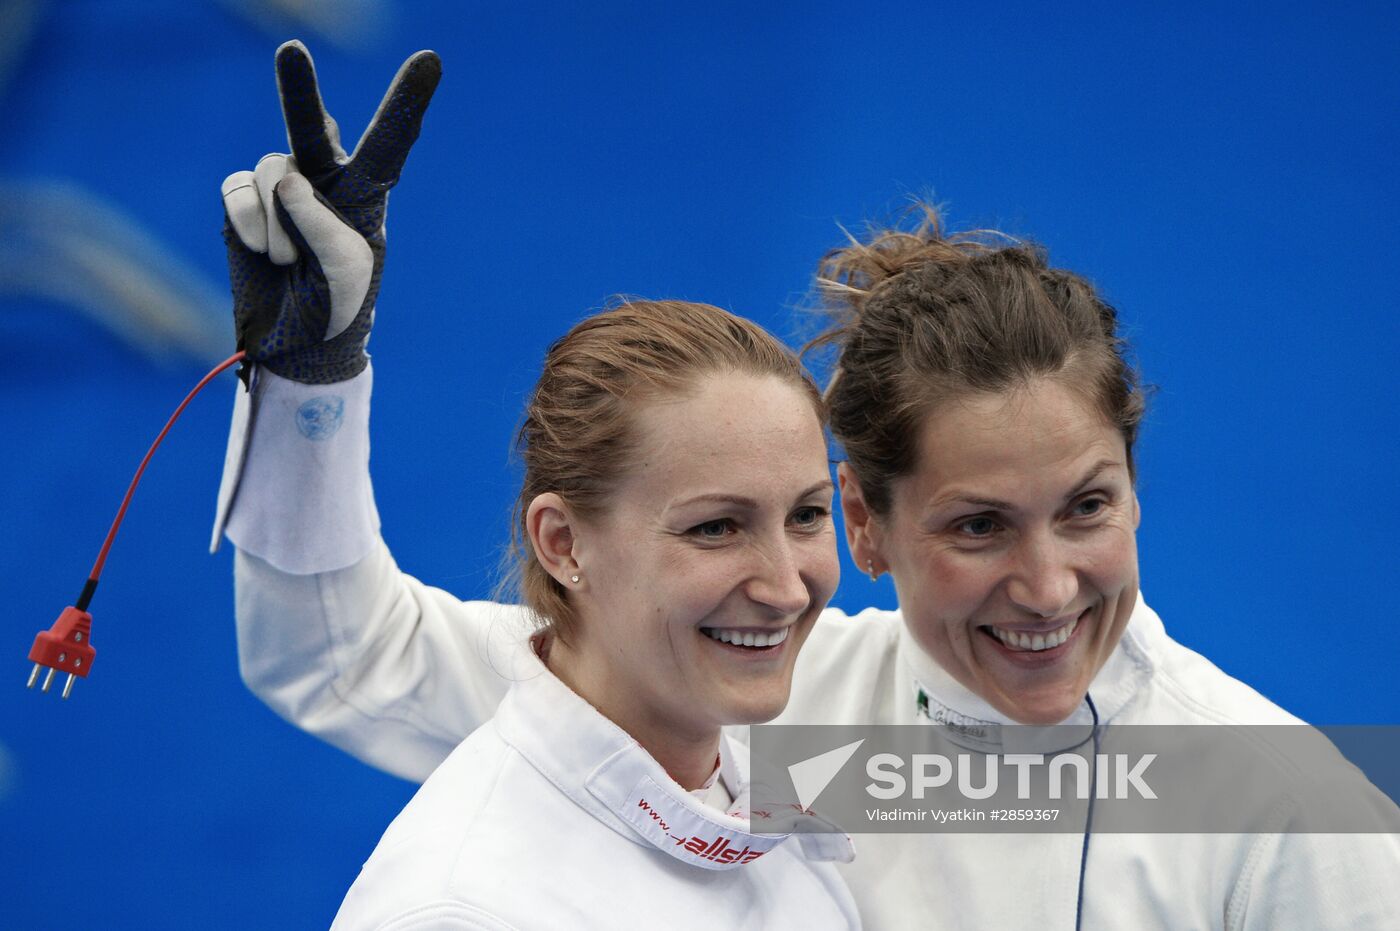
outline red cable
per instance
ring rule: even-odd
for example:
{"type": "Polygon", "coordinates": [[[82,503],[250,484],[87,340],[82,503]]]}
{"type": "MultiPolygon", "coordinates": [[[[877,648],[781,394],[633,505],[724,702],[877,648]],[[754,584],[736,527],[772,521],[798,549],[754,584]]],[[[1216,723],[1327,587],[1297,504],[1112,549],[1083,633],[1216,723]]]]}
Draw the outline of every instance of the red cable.
{"type": "Polygon", "coordinates": [[[96,560],[91,573],[75,605],[66,607],[50,628],[37,634],[29,655],[29,660],[35,664],[28,680],[28,687],[33,688],[42,669],[49,669],[41,690],[47,693],[56,673],[65,672],[68,676],[62,692],[63,699],[69,698],[75,678],[88,676],[97,652],[91,642],[91,616],[87,611],[108,554],[138,484],[152,456],[190,401],[219,374],[245,358],[245,353],[240,351],[221,363],[201,379],[174,411],[138,466],[96,560]]]}
{"type": "Polygon", "coordinates": [[[156,450],[185,408],[198,393],[219,374],[230,367],[244,360],[246,354],[241,350],[222,362],[202,378],[200,382],[193,388],[175,410],[150,447],[135,473],[95,562],[88,580],[90,584],[95,585],[100,576],[109,551],[124,517],[126,511],[144,471],[156,450]]]}

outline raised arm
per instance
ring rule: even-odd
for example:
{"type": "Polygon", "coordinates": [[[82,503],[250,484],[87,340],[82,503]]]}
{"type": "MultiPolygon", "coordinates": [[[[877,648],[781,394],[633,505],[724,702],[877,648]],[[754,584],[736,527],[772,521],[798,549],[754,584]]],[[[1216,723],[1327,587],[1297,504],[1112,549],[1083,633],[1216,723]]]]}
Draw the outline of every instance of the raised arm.
{"type": "Polygon", "coordinates": [[[354,153],[345,155],[335,123],[324,109],[310,55],[293,41],[277,50],[277,79],[292,154],[268,154],[253,171],[239,171],[224,181],[225,228],[239,345],[248,355],[236,404],[212,545],[225,533],[237,547],[235,570],[240,665],[248,687],[286,719],[369,763],[404,777],[422,780],[472,728],[491,715],[506,690],[512,654],[527,632],[522,611],[475,602],[466,603],[400,573],[381,540],[368,469],[368,418],[372,372],[366,350],[383,266],[387,194],[397,181],[441,72],[433,52],[420,52],[404,62],[354,153]]]}

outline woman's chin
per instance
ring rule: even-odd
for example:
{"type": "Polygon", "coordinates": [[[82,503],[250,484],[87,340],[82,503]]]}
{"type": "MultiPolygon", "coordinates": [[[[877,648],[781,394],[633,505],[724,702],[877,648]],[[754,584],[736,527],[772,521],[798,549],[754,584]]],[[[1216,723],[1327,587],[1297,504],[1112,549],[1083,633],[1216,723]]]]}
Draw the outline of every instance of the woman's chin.
{"type": "Polygon", "coordinates": [[[1005,714],[1018,723],[1026,725],[1054,725],[1063,722],[1073,713],[1079,702],[1071,701],[1051,704],[1037,703],[1017,704],[1009,708],[998,708],[1005,714]]]}
{"type": "Polygon", "coordinates": [[[1001,690],[994,696],[983,696],[994,708],[1015,722],[1027,725],[1053,725],[1061,723],[1070,717],[1084,701],[1088,686],[1078,683],[1034,689],[1001,690]]]}
{"type": "Polygon", "coordinates": [[[715,716],[722,724],[746,725],[768,723],[781,714],[788,702],[789,691],[786,687],[751,691],[747,694],[727,696],[727,699],[716,703],[715,716]]]}

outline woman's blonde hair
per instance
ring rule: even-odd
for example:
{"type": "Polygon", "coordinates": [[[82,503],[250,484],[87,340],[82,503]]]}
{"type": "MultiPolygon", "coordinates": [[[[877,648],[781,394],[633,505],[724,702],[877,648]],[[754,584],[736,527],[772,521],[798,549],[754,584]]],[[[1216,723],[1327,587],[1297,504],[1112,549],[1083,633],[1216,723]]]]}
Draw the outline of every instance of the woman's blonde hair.
{"type": "Polygon", "coordinates": [[[610,495],[629,472],[638,438],[633,427],[637,406],[664,396],[684,395],[705,375],[734,373],[775,377],[808,395],[820,421],[823,410],[819,391],[794,354],[760,326],[714,306],[678,301],[625,300],[579,323],[549,348],[515,442],[526,472],[512,518],[511,573],[506,582],[542,622],[567,639],[577,621],[566,590],[536,559],[525,522],[529,505],[540,493],[558,493],[575,515],[587,517],[605,509],[610,495]]]}

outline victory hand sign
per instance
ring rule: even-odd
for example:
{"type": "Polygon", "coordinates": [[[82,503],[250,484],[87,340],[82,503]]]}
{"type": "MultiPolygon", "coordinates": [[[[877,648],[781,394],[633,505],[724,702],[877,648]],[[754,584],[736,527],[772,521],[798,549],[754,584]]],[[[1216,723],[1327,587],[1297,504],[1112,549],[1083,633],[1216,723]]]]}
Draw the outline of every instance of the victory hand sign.
{"type": "Polygon", "coordinates": [[[324,108],[310,55],[300,42],[290,41],[276,51],[276,73],[291,155],[269,154],[253,170],[232,173],[222,184],[228,254],[238,345],[251,360],[288,379],[315,384],[347,380],[362,371],[369,360],[364,348],[370,332],[384,258],[387,196],[399,177],[442,71],[437,53],[422,50],[404,62],[354,151],[348,156],[340,145],[338,126],[324,108]]]}

